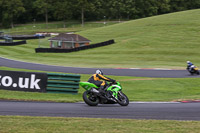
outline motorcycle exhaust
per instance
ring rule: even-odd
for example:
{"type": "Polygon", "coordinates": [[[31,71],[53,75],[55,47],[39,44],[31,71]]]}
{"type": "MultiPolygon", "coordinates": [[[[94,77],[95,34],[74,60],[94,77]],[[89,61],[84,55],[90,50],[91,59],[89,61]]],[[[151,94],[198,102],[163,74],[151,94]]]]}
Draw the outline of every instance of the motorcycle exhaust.
{"type": "Polygon", "coordinates": [[[99,91],[94,88],[93,87],[90,91],[94,93],[99,93],[99,91]]]}

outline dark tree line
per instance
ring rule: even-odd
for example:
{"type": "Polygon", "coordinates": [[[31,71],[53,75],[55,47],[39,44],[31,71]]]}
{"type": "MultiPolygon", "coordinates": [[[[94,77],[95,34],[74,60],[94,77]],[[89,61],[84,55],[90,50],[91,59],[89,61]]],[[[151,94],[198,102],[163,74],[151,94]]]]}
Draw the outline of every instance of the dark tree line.
{"type": "Polygon", "coordinates": [[[0,0],[0,26],[8,28],[13,27],[13,23],[25,23],[32,22],[35,20],[40,21],[44,21],[48,24],[48,21],[63,21],[65,22],[71,20],[80,20],[83,26],[85,21],[109,19],[109,20],[114,19],[119,19],[117,20],[126,19],[134,19],[146,17],[173,12],[200,8],[200,0],[0,0]]]}

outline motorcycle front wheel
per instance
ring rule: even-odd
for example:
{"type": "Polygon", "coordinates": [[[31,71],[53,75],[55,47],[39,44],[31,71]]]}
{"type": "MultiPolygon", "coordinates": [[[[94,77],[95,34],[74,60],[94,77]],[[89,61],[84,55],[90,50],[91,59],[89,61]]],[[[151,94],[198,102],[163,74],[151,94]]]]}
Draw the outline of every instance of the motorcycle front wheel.
{"type": "Polygon", "coordinates": [[[127,106],[129,103],[129,99],[128,98],[123,92],[119,91],[118,96],[118,98],[117,102],[122,106],[127,106]]]}
{"type": "Polygon", "coordinates": [[[95,96],[94,95],[94,94],[89,91],[85,91],[83,94],[83,98],[84,102],[90,106],[97,106],[99,102],[99,98],[95,96]]]}

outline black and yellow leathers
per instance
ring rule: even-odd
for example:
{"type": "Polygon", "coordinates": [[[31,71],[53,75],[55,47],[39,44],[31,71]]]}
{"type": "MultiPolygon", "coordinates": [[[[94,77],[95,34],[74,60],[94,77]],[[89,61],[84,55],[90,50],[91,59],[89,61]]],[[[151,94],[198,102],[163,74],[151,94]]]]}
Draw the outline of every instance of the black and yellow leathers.
{"type": "Polygon", "coordinates": [[[104,76],[100,74],[94,74],[89,78],[88,82],[93,83],[99,87],[100,87],[100,90],[104,90],[104,89],[107,85],[106,81],[112,82],[116,82],[116,81],[110,78],[104,76]],[[101,81],[102,80],[104,81],[101,81]]]}

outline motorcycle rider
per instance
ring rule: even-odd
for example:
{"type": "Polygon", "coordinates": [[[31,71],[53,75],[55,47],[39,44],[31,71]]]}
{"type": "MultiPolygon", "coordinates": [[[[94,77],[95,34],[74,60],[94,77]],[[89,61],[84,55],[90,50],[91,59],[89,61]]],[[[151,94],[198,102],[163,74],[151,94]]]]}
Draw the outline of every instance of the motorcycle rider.
{"type": "Polygon", "coordinates": [[[102,71],[98,69],[97,71],[96,69],[96,73],[91,76],[88,81],[88,82],[93,83],[97,86],[100,87],[99,90],[100,93],[104,94],[105,92],[105,90],[104,90],[107,85],[106,81],[112,82],[115,83],[116,81],[110,78],[103,76],[103,72],[102,71]],[[104,81],[99,81],[102,80],[104,81]]]}
{"type": "Polygon", "coordinates": [[[191,71],[194,67],[195,67],[193,63],[189,61],[187,61],[187,70],[191,71]]]}

